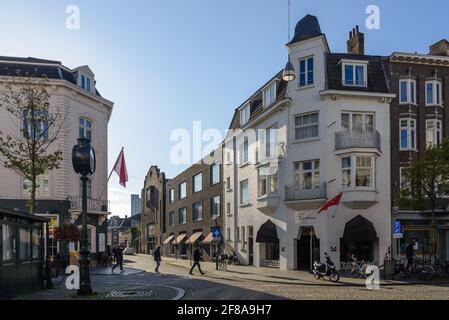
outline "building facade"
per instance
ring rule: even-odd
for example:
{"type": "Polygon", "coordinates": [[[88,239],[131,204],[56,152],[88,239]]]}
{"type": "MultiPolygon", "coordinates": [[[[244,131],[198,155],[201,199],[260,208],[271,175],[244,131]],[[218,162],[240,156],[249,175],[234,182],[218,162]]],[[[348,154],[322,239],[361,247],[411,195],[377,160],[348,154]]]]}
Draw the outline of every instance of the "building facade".
{"type": "Polygon", "coordinates": [[[435,215],[437,227],[433,227],[429,208],[414,208],[412,199],[401,198],[401,189],[406,188],[408,182],[403,173],[404,168],[408,167],[413,160],[418,159],[428,146],[440,144],[442,140],[448,136],[449,128],[449,115],[445,109],[446,100],[449,96],[449,41],[441,40],[430,47],[429,54],[406,53],[394,52],[389,59],[389,69],[391,89],[397,96],[392,102],[390,114],[391,120],[391,185],[393,205],[392,216],[393,222],[399,222],[402,228],[398,230],[404,237],[393,239],[395,256],[405,258],[405,248],[412,239],[416,241],[416,253],[418,257],[428,261],[433,261],[434,253],[438,262],[443,264],[449,260],[449,216],[448,207],[449,201],[440,201],[435,215]]]}
{"type": "Polygon", "coordinates": [[[141,213],[141,200],[140,195],[136,194],[132,194],[131,197],[131,216],[133,216],[141,213]]]}
{"type": "Polygon", "coordinates": [[[193,249],[199,244],[203,246],[203,256],[205,260],[211,260],[218,246],[223,244],[213,242],[211,228],[216,226],[223,229],[223,215],[222,194],[223,190],[221,162],[221,150],[219,149],[199,162],[191,166],[180,174],[167,182],[166,189],[165,232],[164,230],[163,253],[166,256],[171,256],[183,259],[187,259],[192,258],[193,249]]]}
{"type": "Polygon", "coordinates": [[[232,132],[227,136],[224,154],[224,178],[232,186],[224,191],[226,206],[230,208],[225,220],[227,243],[237,252],[243,263],[287,269],[309,269],[314,259],[322,259],[327,252],[337,265],[351,252],[365,260],[382,261],[391,243],[390,188],[389,176],[384,173],[390,171],[390,139],[389,104],[394,95],[389,92],[383,57],[364,55],[364,35],[356,29],[352,30],[348,46],[348,54],[332,54],[316,17],[308,15],[297,23],[293,40],[287,44],[290,58],[296,71],[296,80],[284,85],[280,73],[236,110],[231,126],[232,132]],[[341,194],[341,203],[319,214],[319,208],[329,200],[341,194]]]}
{"type": "Polygon", "coordinates": [[[165,173],[160,171],[160,169],[156,166],[152,166],[148,172],[145,179],[141,197],[142,201],[141,226],[141,247],[142,253],[150,254],[159,246],[162,244],[162,236],[164,232],[165,222],[165,208],[166,204],[165,187],[167,182],[165,177],[165,173]]]}
{"type": "MultiPolygon", "coordinates": [[[[107,198],[108,132],[108,124],[113,108],[113,103],[102,97],[96,88],[95,76],[89,66],[83,66],[73,69],[69,69],[60,62],[33,58],[0,57],[0,71],[2,78],[0,90],[5,90],[5,81],[17,75],[17,70],[22,74],[34,74],[38,77],[46,76],[48,80],[48,91],[50,95],[50,107],[60,112],[64,119],[57,141],[52,148],[59,146],[63,157],[60,168],[47,173],[38,178],[40,186],[37,191],[37,202],[36,213],[51,219],[51,228],[60,227],[65,224],[81,225],[81,185],[79,176],[73,171],[71,157],[72,147],[76,144],[79,137],[90,138],[96,153],[96,173],[90,177],[88,184],[88,227],[89,249],[93,258],[106,250],[107,219],[109,207],[107,198]]],[[[26,202],[29,197],[30,182],[15,172],[0,166],[0,175],[5,183],[0,184],[0,206],[26,212],[26,202]]],[[[79,243],[58,243],[52,240],[52,230],[50,230],[50,255],[60,253],[65,257],[69,251],[78,251],[79,243]]],[[[4,109],[0,107],[0,126],[3,132],[12,136],[20,135],[20,130],[12,122],[4,109]]]]}

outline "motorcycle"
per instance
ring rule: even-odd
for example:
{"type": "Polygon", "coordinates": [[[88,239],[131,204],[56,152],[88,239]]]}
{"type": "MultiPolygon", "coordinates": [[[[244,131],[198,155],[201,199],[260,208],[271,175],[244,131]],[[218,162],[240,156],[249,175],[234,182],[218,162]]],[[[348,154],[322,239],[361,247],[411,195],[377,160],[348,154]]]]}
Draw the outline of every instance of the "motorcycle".
{"type": "Polygon", "coordinates": [[[318,261],[314,261],[313,268],[313,272],[315,279],[319,279],[322,277],[329,277],[329,281],[335,282],[339,281],[340,276],[336,270],[334,263],[331,260],[328,254],[324,253],[326,261],[325,263],[322,263],[318,261]]]}

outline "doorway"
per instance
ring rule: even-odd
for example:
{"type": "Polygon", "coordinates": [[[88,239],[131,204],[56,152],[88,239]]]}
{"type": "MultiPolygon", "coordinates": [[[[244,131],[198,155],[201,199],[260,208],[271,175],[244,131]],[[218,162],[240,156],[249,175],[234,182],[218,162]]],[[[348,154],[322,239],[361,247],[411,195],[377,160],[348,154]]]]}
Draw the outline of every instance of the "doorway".
{"type": "Polygon", "coordinates": [[[297,270],[311,270],[313,265],[313,261],[317,260],[318,262],[320,259],[320,244],[319,240],[316,236],[313,227],[301,227],[300,230],[299,239],[297,239],[297,270]]]}

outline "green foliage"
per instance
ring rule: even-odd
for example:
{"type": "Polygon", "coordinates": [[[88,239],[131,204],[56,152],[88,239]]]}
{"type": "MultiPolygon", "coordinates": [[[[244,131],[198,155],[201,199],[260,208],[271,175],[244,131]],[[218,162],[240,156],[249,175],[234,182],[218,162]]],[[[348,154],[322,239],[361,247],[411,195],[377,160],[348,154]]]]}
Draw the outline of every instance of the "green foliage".
{"type": "Polygon", "coordinates": [[[29,180],[31,184],[30,198],[28,204],[29,211],[34,213],[36,192],[39,186],[37,182],[39,176],[47,172],[58,168],[62,159],[62,151],[54,145],[57,139],[64,120],[57,107],[50,106],[50,95],[48,91],[50,87],[47,78],[27,74],[23,75],[18,72],[17,77],[7,77],[1,80],[4,87],[0,92],[0,107],[7,111],[15,129],[10,132],[4,132],[0,130],[0,161],[6,167],[16,172],[29,180]]]}

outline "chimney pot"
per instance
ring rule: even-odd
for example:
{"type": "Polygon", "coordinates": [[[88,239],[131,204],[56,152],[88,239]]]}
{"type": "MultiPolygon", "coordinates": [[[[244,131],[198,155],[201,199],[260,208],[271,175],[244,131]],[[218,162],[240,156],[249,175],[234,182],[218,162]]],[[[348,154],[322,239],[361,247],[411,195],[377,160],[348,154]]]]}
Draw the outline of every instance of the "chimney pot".
{"type": "Polygon", "coordinates": [[[358,25],[350,31],[350,37],[348,41],[347,42],[347,49],[349,54],[354,54],[363,55],[364,53],[364,35],[363,33],[359,31],[359,27],[358,25]]]}

